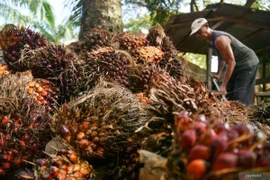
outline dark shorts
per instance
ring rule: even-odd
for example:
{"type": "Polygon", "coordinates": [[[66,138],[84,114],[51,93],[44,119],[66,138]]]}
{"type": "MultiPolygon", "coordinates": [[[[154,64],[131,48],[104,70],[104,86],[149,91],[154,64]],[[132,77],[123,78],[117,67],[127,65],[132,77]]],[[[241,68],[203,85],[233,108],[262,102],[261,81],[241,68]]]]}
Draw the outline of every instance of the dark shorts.
{"type": "Polygon", "coordinates": [[[254,90],[256,82],[256,75],[258,66],[255,66],[250,68],[233,72],[233,73],[228,83],[226,88],[227,90],[227,96],[228,100],[235,100],[241,102],[246,105],[248,106],[253,104],[254,92],[254,90]]]}

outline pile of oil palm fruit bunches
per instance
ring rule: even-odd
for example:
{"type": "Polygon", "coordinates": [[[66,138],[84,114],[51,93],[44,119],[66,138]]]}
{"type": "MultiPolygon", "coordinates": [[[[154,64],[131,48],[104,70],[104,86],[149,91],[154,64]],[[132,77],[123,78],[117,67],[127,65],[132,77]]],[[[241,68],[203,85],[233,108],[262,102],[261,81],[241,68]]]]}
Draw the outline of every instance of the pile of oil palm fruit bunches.
{"type": "MultiPolygon", "coordinates": [[[[212,146],[220,139],[209,139],[208,143],[211,147],[201,147],[199,139],[203,136],[207,136],[211,129],[218,129],[219,125],[211,122],[218,119],[220,123],[228,123],[224,128],[224,141],[228,144],[220,153],[230,153],[229,158],[233,160],[237,157],[250,158],[254,156],[254,167],[261,163],[263,169],[266,164],[261,159],[269,159],[266,140],[269,135],[269,127],[262,119],[260,124],[253,123],[265,112],[259,107],[258,110],[250,109],[237,102],[225,103],[212,93],[206,89],[204,84],[186,76],[184,70],[185,59],[179,57],[175,48],[160,25],[150,28],[148,36],[140,36],[125,32],[114,35],[104,28],[95,28],[85,33],[82,39],[65,45],[51,43],[45,37],[31,29],[8,24],[0,32],[0,43],[5,63],[0,66],[0,178],[8,178],[11,173],[18,179],[125,179],[139,179],[139,170],[143,165],[140,161],[138,150],[143,149],[150,151],[167,158],[169,167],[168,177],[177,179],[181,176],[187,179],[199,179],[209,173],[226,167],[217,167],[213,165],[219,158],[212,146]],[[192,164],[194,158],[189,155],[189,151],[193,146],[207,154],[209,149],[216,157],[199,157],[200,161],[192,164]],[[183,111],[188,112],[190,116],[185,115],[187,127],[183,129],[179,119],[175,125],[176,114],[183,111]],[[260,125],[263,135],[244,132],[237,129],[233,124],[240,124],[243,129],[251,127],[257,132],[260,125]],[[57,145],[49,147],[55,150],[52,154],[44,150],[51,140],[57,137],[61,139],[57,145]],[[195,116],[202,113],[205,117],[205,122],[197,122],[195,116]],[[255,146],[241,145],[247,141],[251,141],[255,146]],[[238,149],[232,152],[231,145],[238,149]],[[186,136],[192,140],[181,140],[186,136]],[[250,154],[243,152],[249,150],[250,154]]],[[[247,167],[232,161],[234,171],[247,167]]],[[[232,172],[226,169],[222,175],[232,172]]],[[[210,177],[220,177],[220,173],[218,175],[210,177]]]]}

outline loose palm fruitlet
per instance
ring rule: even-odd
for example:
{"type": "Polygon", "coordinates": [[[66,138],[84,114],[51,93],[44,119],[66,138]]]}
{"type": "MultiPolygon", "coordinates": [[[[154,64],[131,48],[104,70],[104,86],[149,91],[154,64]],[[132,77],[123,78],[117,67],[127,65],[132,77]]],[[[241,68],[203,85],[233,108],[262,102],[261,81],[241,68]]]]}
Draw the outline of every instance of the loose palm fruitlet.
{"type": "Polygon", "coordinates": [[[75,180],[79,179],[83,180],[87,180],[94,176],[95,176],[95,172],[92,166],[87,161],[83,160],[81,160],[79,156],[74,150],[62,148],[55,155],[48,154],[49,158],[39,158],[34,161],[36,162],[27,162],[34,166],[30,169],[32,170],[27,169],[23,171],[21,171],[17,174],[17,178],[21,180],[31,180],[40,179],[49,180],[53,179],[58,180],[75,180]]]}
{"type": "Polygon", "coordinates": [[[59,98],[58,97],[59,92],[59,88],[55,87],[55,85],[51,82],[49,80],[43,79],[33,79],[33,80],[28,82],[27,85],[27,92],[29,95],[33,95],[33,98],[39,103],[43,105],[50,110],[56,110],[58,107],[59,98]]]}
{"type": "Polygon", "coordinates": [[[21,55],[22,50],[26,48],[27,49],[33,49],[45,46],[48,43],[46,39],[38,33],[31,30],[31,29],[23,27],[18,27],[12,24],[8,24],[1,30],[0,35],[0,45],[3,51],[4,59],[4,60],[8,66],[11,70],[23,72],[21,71],[29,70],[24,65],[19,62],[21,55]]]}
{"type": "Polygon", "coordinates": [[[3,64],[0,64],[0,78],[4,77],[2,76],[6,76],[11,73],[10,72],[8,69],[8,66],[3,64]]]}
{"type": "Polygon", "coordinates": [[[266,142],[266,137],[261,131],[255,132],[252,126],[248,124],[244,124],[230,125],[226,123],[221,123],[220,119],[209,120],[203,114],[191,115],[186,111],[181,111],[183,112],[176,113],[174,117],[175,122],[174,127],[174,149],[168,159],[169,176],[173,179],[181,179],[181,178],[194,180],[203,179],[222,179],[226,178],[233,179],[238,179],[238,172],[267,172],[270,170],[269,162],[264,161],[264,159],[269,159],[269,142],[266,142]],[[177,167],[172,165],[176,163],[177,167]]]}

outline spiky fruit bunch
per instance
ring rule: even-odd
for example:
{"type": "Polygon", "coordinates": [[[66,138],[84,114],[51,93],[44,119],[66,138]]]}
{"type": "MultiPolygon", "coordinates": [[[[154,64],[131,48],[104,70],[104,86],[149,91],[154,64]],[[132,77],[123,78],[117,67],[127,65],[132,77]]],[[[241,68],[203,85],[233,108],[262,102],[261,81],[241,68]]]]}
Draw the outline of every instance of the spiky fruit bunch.
{"type": "Polygon", "coordinates": [[[268,143],[265,143],[266,137],[259,131],[255,132],[250,124],[242,124],[232,125],[221,123],[219,119],[209,120],[204,114],[192,115],[185,111],[176,113],[174,117],[175,122],[174,127],[175,136],[174,139],[174,150],[169,159],[169,166],[172,179],[177,179],[181,178],[188,179],[201,179],[208,177],[211,179],[218,179],[238,177],[238,173],[242,171],[256,171],[263,172],[269,170],[269,163],[262,163],[262,159],[266,159],[269,158],[269,147],[268,143]],[[181,162],[179,165],[187,168],[180,168],[182,172],[178,172],[179,168],[172,165],[176,162],[181,162]],[[177,153],[179,158],[174,158],[177,153]]]}
{"type": "Polygon", "coordinates": [[[48,79],[57,86],[60,90],[60,97],[61,101],[68,100],[70,97],[75,96],[81,91],[84,90],[82,86],[86,86],[86,82],[84,78],[88,78],[88,72],[85,71],[83,62],[78,59],[76,54],[67,48],[62,45],[49,45],[43,47],[32,50],[28,50],[24,51],[21,59],[21,62],[31,70],[34,77],[37,78],[48,79]]]}
{"type": "Polygon", "coordinates": [[[84,32],[83,38],[82,38],[85,43],[85,46],[84,46],[86,50],[91,50],[100,47],[110,46],[111,41],[112,37],[112,34],[107,29],[95,27],[89,31],[85,33],[84,32]]]}
{"type": "Polygon", "coordinates": [[[161,25],[157,25],[155,26],[150,29],[148,34],[146,38],[149,42],[151,46],[161,46],[164,38],[166,37],[166,35],[162,26],[161,25]]]}
{"type": "Polygon", "coordinates": [[[167,52],[165,52],[163,58],[160,62],[159,66],[163,69],[167,71],[170,75],[176,79],[180,79],[184,76],[183,72],[183,59],[182,59],[167,52]]]}
{"type": "Polygon", "coordinates": [[[0,78],[2,78],[2,77],[7,75],[10,74],[10,71],[8,70],[8,66],[3,64],[0,64],[0,78]]]}
{"type": "Polygon", "coordinates": [[[113,50],[106,50],[104,51],[98,51],[92,52],[88,54],[88,59],[89,59],[87,63],[91,69],[90,71],[97,77],[98,76],[104,76],[106,80],[111,81],[115,81],[125,86],[128,86],[127,71],[128,73],[129,63],[126,57],[126,56],[119,51],[113,50]]]}
{"type": "Polygon", "coordinates": [[[0,44],[3,51],[4,59],[4,60],[7,64],[11,70],[20,71],[24,71],[29,69],[19,62],[21,55],[22,50],[26,48],[27,49],[33,49],[44,46],[48,43],[46,39],[38,33],[31,30],[31,29],[23,27],[20,28],[14,25],[10,24],[8,24],[1,30],[0,35],[0,44]]]}
{"type": "Polygon", "coordinates": [[[111,45],[112,35],[109,31],[103,28],[100,28],[96,27],[86,32],[82,35],[82,39],[79,41],[74,42],[70,43],[67,47],[73,51],[78,54],[84,54],[85,52],[89,52],[93,50],[97,49],[101,47],[108,47],[111,45]]]}
{"type": "Polygon", "coordinates": [[[33,95],[33,98],[39,103],[43,105],[50,110],[52,109],[53,110],[57,109],[57,107],[59,99],[58,97],[59,93],[59,88],[55,87],[55,85],[51,82],[45,79],[33,79],[33,80],[28,82],[27,85],[27,92],[29,95],[33,95]]]}
{"type": "Polygon", "coordinates": [[[139,179],[140,166],[139,165],[140,158],[138,152],[139,149],[141,149],[141,146],[136,147],[132,146],[131,146],[124,148],[124,151],[118,155],[118,159],[117,162],[114,158],[114,161],[108,161],[107,171],[105,175],[105,179],[115,179],[113,180],[124,179],[135,180],[139,179]]]}
{"type": "Polygon", "coordinates": [[[144,105],[128,90],[122,86],[117,85],[113,83],[109,83],[105,81],[101,81],[90,93],[77,99],[76,101],[63,105],[55,116],[52,126],[55,132],[59,134],[79,151],[84,158],[99,158],[114,157],[119,153],[124,151],[125,147],[130,146],[136,147],[144,136],[140,133],[147,133],[147,130],[139,132],[138,134],[134,131],[147,121],[148,115],[144,109],[144,105]]]}
{"type": "Polygon", "coordinates": [[[140,47],[146,46],[150,45],[149,44],[148,40],[142,37],[139,37],[130,33],[131,32],[123,32],[125,33],[121,33],[115,38],[114,42],[118,42],[119,44],[119,49],[126,50],[130,52],[131,52],[136,49],[140,47]]]}
{"type": "Polygon", "coordinates": [[[67,69],[71,69],[70,68],[74,69],[74,63],[78,62],[76,55],[72,52],[68,51],[63,45],[48,45],[41,48],[39,48],[32,50],[25,50],[22,55],[21,62],[32,71],[32,73],[35,78],[54,79],[59,79],[61,74],[67,69]]]}
{"type": "Polygon", "coordinates": [[[154,66],[150,65],[136,65],[138,66],[133,66],[129,69],[128,74],[129,84],[128,88],[133,92],[135,93],[142,92],[146,91],[150,89],[149,85],[150,81],[153,76],[154,72],[154,66]]]}
{"type": "Polygon", "coordinates": [[[26,160],[34,157],[43,150],[48,140],[50,140],[53,133],[50,129],[51,118],[48,110],[43,105],[36,102],[32,96],[27,95],[27,82],[33,80],[30,70],[28,72],[12,74],[9,75],[0,79],[1,86],[0,87],[0,121],[1,119],[0,128],[0,167],[6,172],[10,169],[20,166],[26,160]]]}
{"type": "Polygon", "coordinates": [[[33,163],[29,162],[34,166],[31,170],[27,169],[18,173],[17,178],[22,180],[27,179],[54,179],[63,180],[68,179],[72,180],[79,179],[85,180],[90,178],[94,176],[95,174],[93,167],[87,161],[83,160],[81,160],[79,156],[74,150],[68,149],[60,149],[57,154],[53,155],[48,154],[49,158],[40,158],[36,159],[33,163]]]}
{"type": "Polygon", "coordinates": [[[147,46],[143,47],[140,47],[135,50],[135,51],[132,55],[136,58],[136,62],[142,64],[152,63],[158,65],[159,63],[163,58],[164,53],[160,50],[162,49],[152,46],[147,46]]]}

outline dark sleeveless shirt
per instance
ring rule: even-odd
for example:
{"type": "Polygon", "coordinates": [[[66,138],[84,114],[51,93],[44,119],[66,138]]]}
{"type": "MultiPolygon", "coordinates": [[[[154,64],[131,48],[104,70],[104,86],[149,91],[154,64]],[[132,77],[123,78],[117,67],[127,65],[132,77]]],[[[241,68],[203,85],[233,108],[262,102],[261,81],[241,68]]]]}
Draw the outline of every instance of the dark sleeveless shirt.
{"type": "Polygon", "coordinates": [[[208,43],[212,49],[216,52],[220,59],[221,58],[222,60],[222,57],[219,51],[216,47],[215,42],[217,37],[221,35],[225,35],[229,37],[231,40],[231,46],[234,56],[236,63],[236,65],[234,71],[246,69],[256,65],[259,63],[259,60],[254,51],[242,43],[237,39],[228,33],[222,31],[218,31],[214,30],[212,36],[212,42],[208,42],[208,43]]]}

